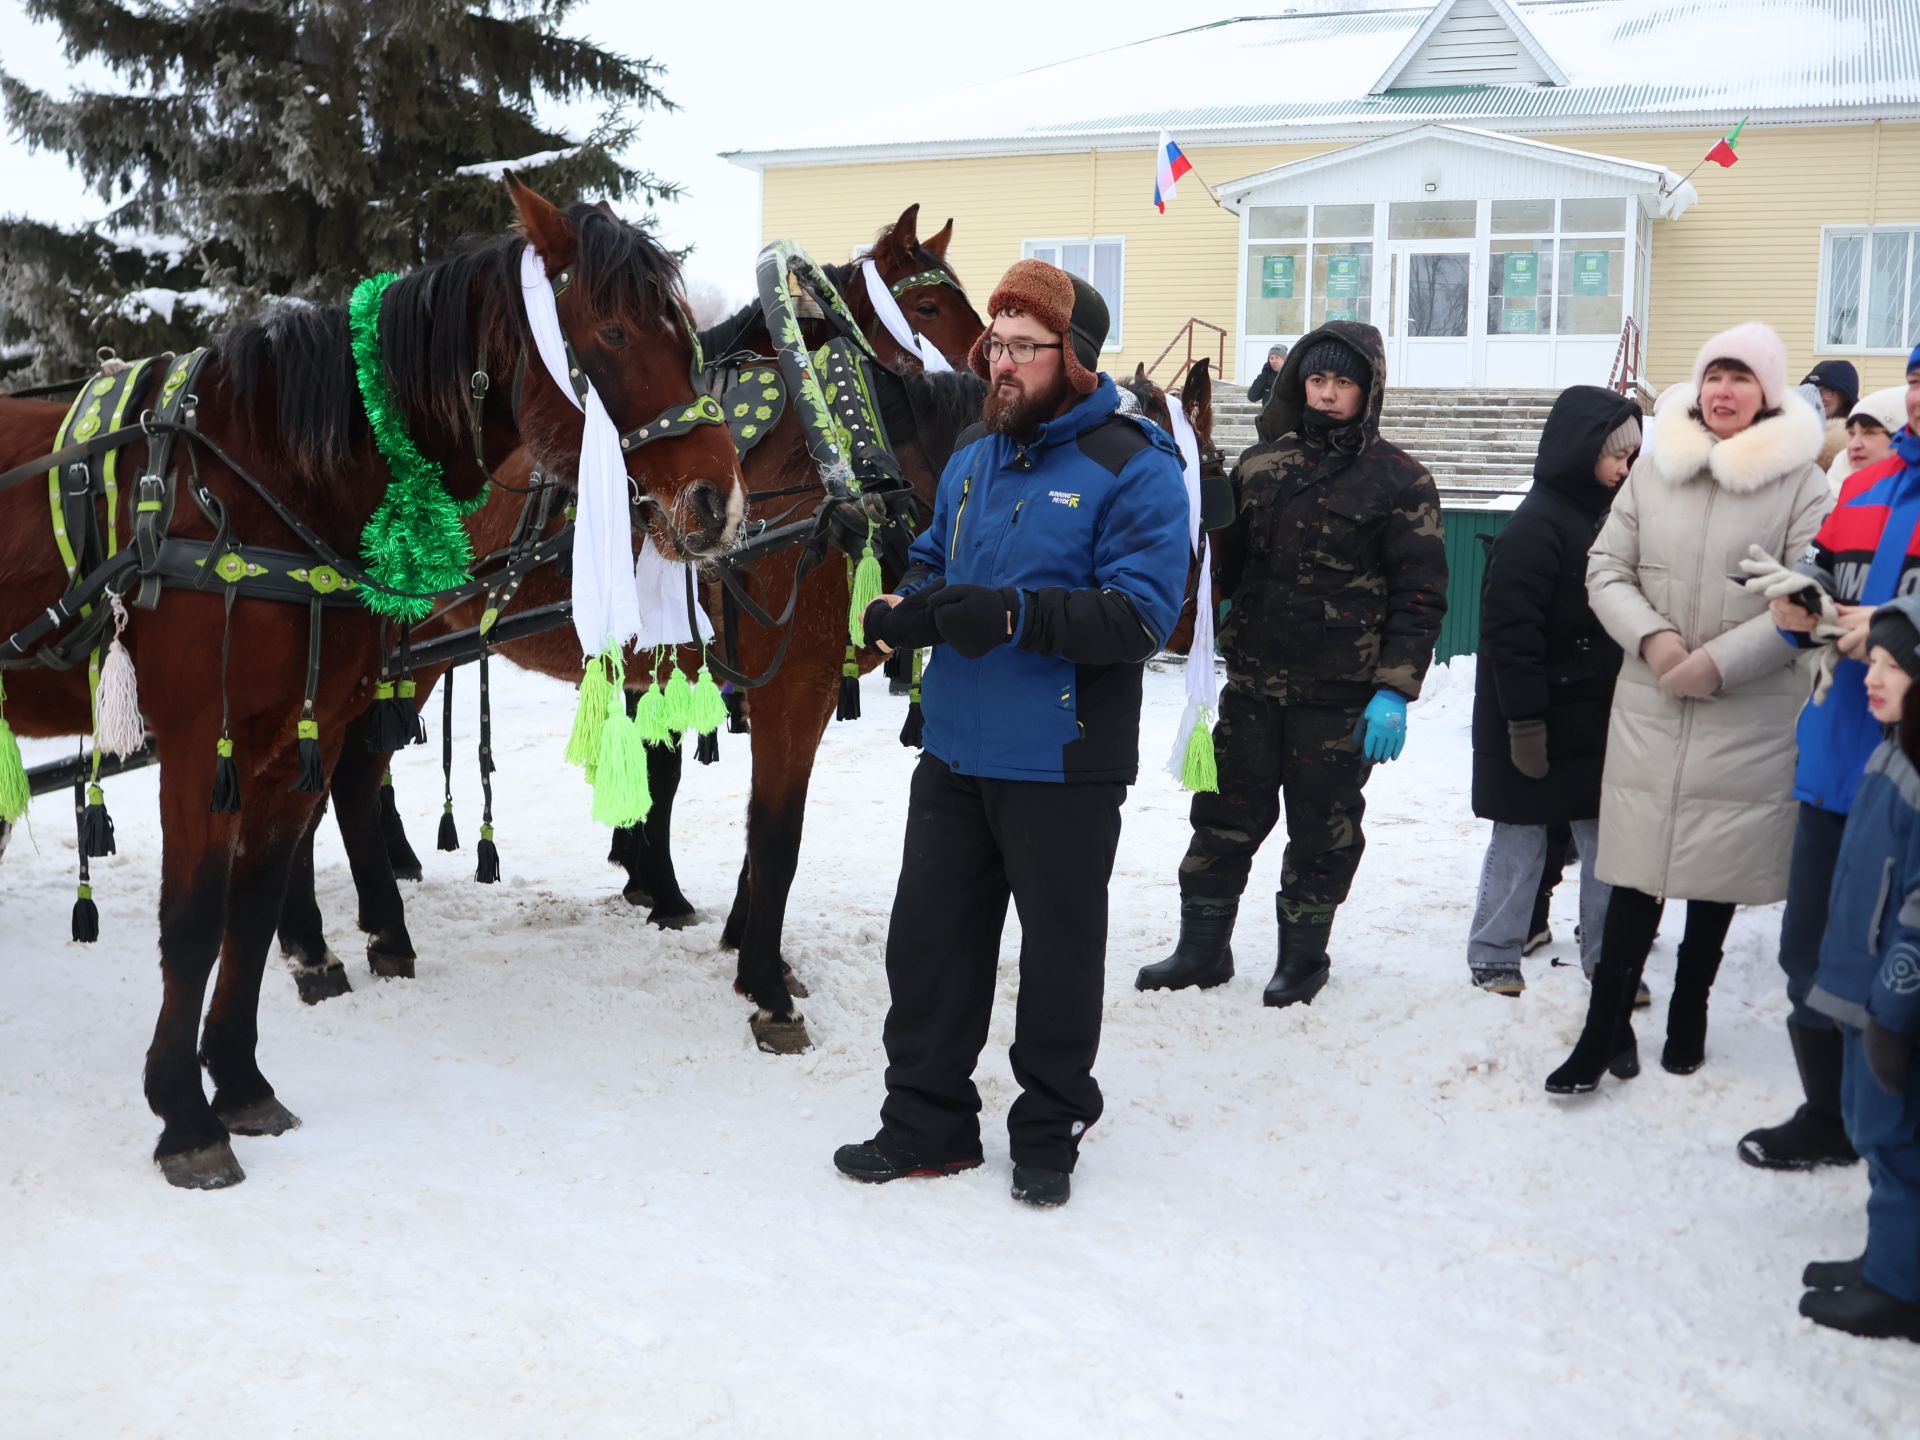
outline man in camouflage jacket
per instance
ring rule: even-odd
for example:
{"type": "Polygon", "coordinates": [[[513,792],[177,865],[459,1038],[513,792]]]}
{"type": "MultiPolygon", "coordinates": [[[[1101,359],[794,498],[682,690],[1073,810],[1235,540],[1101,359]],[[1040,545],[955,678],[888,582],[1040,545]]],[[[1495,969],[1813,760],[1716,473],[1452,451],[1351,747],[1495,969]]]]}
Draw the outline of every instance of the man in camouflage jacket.
{"type": "Polygon", "coordinates": [[[1424,467],[1378,434],[1387,374],[1381,334],[1370,325],[1335,320],[1294,347],[1257,422],[1261,442],[1244,452],[1235,474],[1241,510],[1219,545],[1221,589],[1232,601],[1220,638],[1229,673],[1214,734],[1220,790],[1194,796],[1192,841],[1180,870],[1181,937],[1171,957],[1141,969],[1140,989],[1215,985],[1234,974],[1229,938],[1254,855],[1279,819],[1284,794],[1288,839],[1278,900],[1280,956],[1264,1002],[1277,1007],[1312,999],[1328,977],[1327,943],[1334,912],[1347,895],[1364,848],[1362,790],[1373,763],[1398,757],[1404,739],[1406,703],[1418,695],[1444,615],[1447,569],[1436,487],[1424,467]]]}

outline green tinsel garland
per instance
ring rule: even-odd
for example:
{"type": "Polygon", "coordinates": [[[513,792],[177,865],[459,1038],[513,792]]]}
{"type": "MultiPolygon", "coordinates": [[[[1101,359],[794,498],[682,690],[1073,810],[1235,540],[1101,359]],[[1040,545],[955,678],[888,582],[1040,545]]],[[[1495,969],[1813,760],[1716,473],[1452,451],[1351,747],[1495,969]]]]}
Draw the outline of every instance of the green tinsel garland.
{"type": "MultiPolygon", "coordinates": [[[[392,475],[381,504],[362,532],[362,551],[370,576],[382,585],[419,596],[454,588],[468,581],[473,560],[472,544],[461,520],[485,501],[487,486],[468,502],[456,502],[445,490],[442,467],[423,456],[410,438],[387,381],[379,340],[380,313],[385,292],[399,277],[385,272],[360,281],[349,303],[351,343],[358,386],[379,452],[387,462],[392,475]]],[[[360,596],[370,611],[396,620],[419,621],[431,613],[434,601],[387,594],[362,586],[360,596]]]]}

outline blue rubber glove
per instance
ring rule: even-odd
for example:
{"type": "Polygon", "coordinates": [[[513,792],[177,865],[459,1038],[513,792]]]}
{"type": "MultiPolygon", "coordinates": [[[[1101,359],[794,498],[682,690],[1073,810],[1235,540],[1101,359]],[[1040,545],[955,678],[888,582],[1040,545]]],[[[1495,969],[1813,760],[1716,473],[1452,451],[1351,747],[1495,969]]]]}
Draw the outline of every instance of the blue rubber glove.
{"type": "Polygon", "coordinates": [[[1369,761],[1377,763],[1397,759],[1402,752],[1406,733],[1407,699],[1392,690],[1379,690],[1366,707],[1361,722],[1363,752],[1369,761]]]}

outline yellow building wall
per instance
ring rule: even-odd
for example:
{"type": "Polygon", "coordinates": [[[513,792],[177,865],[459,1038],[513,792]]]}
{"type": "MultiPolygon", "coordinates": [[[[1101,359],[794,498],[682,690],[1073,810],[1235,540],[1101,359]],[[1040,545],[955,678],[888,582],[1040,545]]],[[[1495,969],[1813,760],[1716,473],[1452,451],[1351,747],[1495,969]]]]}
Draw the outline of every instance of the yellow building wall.
{"type": "MultiPolygon", "coordinates": [[[[979,306],[1027,239],[1117,235],[1126,237],[1123,345],[1102,360],[1115,373],[1155,359],[1190,316],[1227,328],[1226,371],[1232,375],[1238,354],[1238,217],[1216,208],[1190,176],[1164,217],[1152,210],[1154,155],[1140,147],[1065,154],[767,169],[763,181],[763,239],[791,238],[825,261],[843,261],[909,204],[920,202],[923,235],[955,217],[951,259],[979,306]]],[[[1775,326],[1787,346],[1795,380],[1812,366],[1822,224],[1920,222],[1920,123],[1747,129],[1733,170],[1706,165],[1692,179],[1702,198],[1680,221],[1655,223],[1646,379],[1656,389],[1688,375],[1697,348],[1721,328],[1755,318],[1775,326]]],[[[1539,135],[1549,143],[1688,170],[1720,137],[1720,130],[1539,135]]],[[[1196,170],[1215,186],[1340,146],[1322,143],[1189,149],[1196,170]]],[[[1863,390],[1900,382],[1905,358],[1848,355],[1861,371],[1863,390]]]]}

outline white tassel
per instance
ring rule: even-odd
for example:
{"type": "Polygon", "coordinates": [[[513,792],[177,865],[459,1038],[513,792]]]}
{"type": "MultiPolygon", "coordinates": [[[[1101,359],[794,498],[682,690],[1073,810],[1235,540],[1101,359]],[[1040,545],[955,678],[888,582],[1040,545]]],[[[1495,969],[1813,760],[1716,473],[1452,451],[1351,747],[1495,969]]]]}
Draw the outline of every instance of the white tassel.
{"type": "Polygon", "coordinates": [[[116,597],[112,600],[115,622],[115,634],[102,667],[96,698],[96,746],[104,753],[113,756],[126,756],[139,750],[145,742],[146,728],[140,709],[135,668],[119,636],[127,618],[121,601],[116,597]]]}

